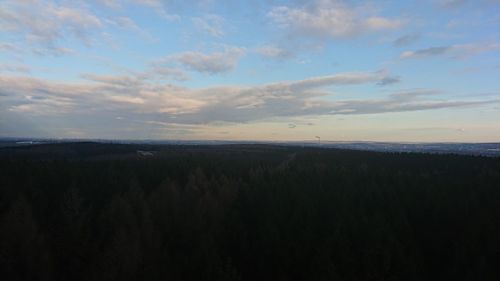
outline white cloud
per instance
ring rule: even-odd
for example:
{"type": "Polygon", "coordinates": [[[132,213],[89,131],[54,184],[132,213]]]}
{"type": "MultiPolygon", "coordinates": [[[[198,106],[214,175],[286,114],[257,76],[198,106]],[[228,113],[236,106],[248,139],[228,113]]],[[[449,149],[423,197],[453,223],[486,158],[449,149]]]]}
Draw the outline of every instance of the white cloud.
{"type": "MultiPolygon", "coordinates": [[[[99,36],[106,36],[106,27],[119,27],[134,31],[143,37],[151,40],[155,39],[151,34],[136,24],[131,18],[124,16],[106,17],[93,12],[85,2],[81,1],[30,0],[19,1],[15,0],[0,1],[0,30],[9,35],[10,42],[0,43],[0,49],[13,52],[29,51],[41,55],[61,55],[73,52],[69,48],[63,47],[68,40],[75,39],[89,47],[99,41],[99,36]]],[[[180,18],[175,15],[171,15],[166,12],[161,1],[121,1],[99,0],[104,6],[116,9],[133,3],[149,7],[162,17],[174,20],[180,18]]]]}
{"type": "Polygon", "coordinates": [[[0,27],[5,31],[19,36],[28,43],[38,45],[44,48],[57,48],[58,42],[66,37],[71,36],[78,38],[80,41],[88,45],[90,44],[89,34],[96,29],[102,26],[102,21],[95,15],[83,8],[70,6],[64,6],[52,1],[35,0],[27,1],[6,0],[0,3],[0,27]]]}
{"type": "Polygon", "coordinates": [[[207,54],[193,51],[185,52],[169,56],[158,62],[155,64],[168,63],[177,63],[188,69],[204,73],[215,74],[228,72],[234,68],[239,60],[245,53],[245,49],[236,47],[225,47],[224,51],[211,53],[207,54]]]}
{"type": "Polygon", "coordinates": [[[293,56],[291,52],[288,50],[283,48],[272,46],[261,46],[263,47],[256,48],[255,51],[259,54],[267,58],[280,59],[284,59],[289,58],[293,56]]]}
{"type": "Polygon", "coordinates": [[[144,99],[138,97],[122,96],[114,95],[116,96],[110,96],[109,99],[110,101],[122,103],[139,104],[143,104],[145,103],[144,99]]]}
{"type": "Polygon", "coordinates": [[[312,36],[322,38],[340,38],[351,37],[366,33],[396,29],[402,26],[404,22],[399,19],[393,19],[375,15],[371,13],[367,14],[366,9],[353,7],[350,7],[342,1],[335,1],[317,0],[306,5],[299,7],[280,6],[272,8],[268,15],[275,23],[282,27],[290,29],[291,32],[303,36],[312,36]]]}

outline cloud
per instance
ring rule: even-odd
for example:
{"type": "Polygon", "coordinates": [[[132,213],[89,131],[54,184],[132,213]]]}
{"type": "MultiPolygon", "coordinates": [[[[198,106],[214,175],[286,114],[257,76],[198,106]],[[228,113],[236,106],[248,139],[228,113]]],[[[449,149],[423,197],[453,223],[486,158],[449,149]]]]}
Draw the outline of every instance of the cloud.
{"type": "Polygon", "coordinates": [[[104,114],[110,112],[116,112],[118,117],[138,113],[167,113],[174,114],[194,110],[204,102],[191,97],[194,93],[183,88],[167,84],[161,84],[144,81],[140,77],[128,76],[106,76],[91,74],[86,74],[82,75],[87,81],[80,83],[68,83],[47,81],[28,77],[6,76],[0,77],[0,85],[2,94],[0,108],[4,111],[18,112],[22,110],[24,114],[45,115],[50,115],[67,112],[72,116],[80,116],[90,114],[104,114]]]}
{"type": "Polygon", "coordinates": [[[450,58],[458,59],[465,58],[482,53],[487,52],[493,51],[500,50],[500,43],[473,43],[469,44],[462,44],[446,46],[431,47],[423,49],[412,51],[406,51],[400,54],[400,58],[404,59],[423,58],[446,55],[450,58]]]}
{"type": "Polygon", "coordinates": [[[131,88],[140,86],[143,82],[140,78],[133,76],[122,76],[108,75],[104,75],[88,74],[86,73],[81,75],[81,77],[87,80],[104,84],[112,86],[117,87],[131,88]]]}
{"type": "Polygon", "coordinates": [[[121,16],[113,19],[107,19],[106,22],[115,27],[131,30],[135,32],[145,38],[151,40],[155,39],[154,38],[150,33],[137,25],[135,21],[128,17],[121,16]]]}
{"type": "Polygon", "coordinates": [[[8,0],[0,2],[0,25],[3,30],[21,38],[28,43],[37,45],[41,48],[50,49],[55,49],[60,41],[70,36],[78,39],[86,45],[90,45],[90,39],[89,35],[96,29],[102,26],[102,21],[95,15],[83,8],[66,6],[61,5],[53,1],[33,0],[27,1],[8,0]]]}
{"type": "Polygon", "coordinates": [[[405,59],[412,58],[435,56],[444,54],[450,51],[452,47],[448,46],[441,46],[439,47],[431,47],[414,51],[406,51],[401,54],[400,57],[405,59]]]}
{"type": "Polygon", "coordinates": [[[466,5],[469,7],[484,9],[488,9],[490,5],[496,7],[500,2],[499,0],[434,0],[434,3],[436,7],[447,10],[454,10],[466,5]]]}
{"type": "Polygon", "coordinates": [[[398,76],[389,76],[391,77],[386,77],[380,80],[377,84],[379,86],[386,86],[391,85],[397,83],[399,83],[401,80],[402,79],[398,76]]]}
{"type": "Polygon", "coordinates": [[[117,9],[121,7],[121,1],[113,0],[96,0],[97,2],[110,8],[117,9]]]}
{"type": "Polygon", "coordinates": [[[421,36],[420,33],[410,33],[397,38],[397,39],[393,41],[393,45],[397,47],[400,47],[407,46],[419,40],[421,36]]]}
{"type": "MultiPolygon", "coordinates": [[[[116,136],[121,132],[130,134],[130,129],[136,132],[145,132],[145,126],[159,126],[163,129],[181,130],[185,133],[204,125],[246,123],[280,118],[284,120],[324,115],[351,115],[438,109],[490,105],[500,101],[488,99],[478,100],[443,100],[438,91],[420,89],[398,92],[384,97],[340,99],[334,96],[344,86],[377,84],[392,76],[382,71],[371,72],[343,73],[294,81],[286,81],[250,86],[224,86],[194,89],[147,80],[139,76],[129,75],[118,76],[89,74],[83,75],[86,80],[77,83],[51,81],[21,76],[0,76],[0,119],[15,123],[22,118],[32,120],[42,127],[55,126],[55,120],[66,128],[86,128],[101,135],[110,134],[116,136]],[[331,86],[336,89],[332,93],[331,86]]],[[[295,126],[300,123],[287,121],[295,126]]]]}
{"type": "MultiPolygon", "coordinates": [[[[0,1],[0,31],[10,35],[12,41],[17,43],[0,43],[0,49],[13,52],[29,51],[39,55],[61,55],[72,53],[68,48],[62,47],[66,41],[74,39],[88,47],[96,43],[96,35],[102,35],[106,27],[119,27],[131,30],[150,40],[155,39],[151,34],[137,25],[131,18],[123,16],[108,18],[93,12],[94,10],[82,1],[29,0],[18,1],[14,0],[0,1]]],[[[100,0],[101,5],[115,9],[119,9],[124,5],[134,4],[149,7],[161,16],[170,20],[178,20],[179,16],[167,14],[161,1],[138,1],[126,0],[122,1],[100,0]]]]}
{"type": "Polygon", "coordinates": [[[129,1],[135,4],[144,6],[149,7],[155,11],[159,16],[166,20],[171,21],[177,21],[181,19],[180,15],[168,13],[166,8],[166,4],[164,3],[168,3],[172,1],[151,0],[131,0],[129,1]]]}
{"type": "Polygon", "coordinates": [[[255,51],[262,56],[267,58],[278,59],[285,59],[293,57],[293,54],[288,50],[283,48],[272,46],[261,46],[263,47],[256,48],[255,51]]]}
{"type": "Polygon", "coordinates": [[[454,58],[464,58],[476,55],[487,52],[498,51],[500,50],[500,43],[471,43],[473,44],[468,44],[454,45],[452,48],[453,54],[452,54],[454,58]]]}
{"type": "Polygon", "coordinates": [[[396,92],[390,95],[390,98],[394,100],[406,100],[410,99],[413,100],[422,99],[422,97],[429,96],[435,96],[439,95],[439,92],[435,90],[423,89],[412,89],[414,90],[396,92]]]}
{"type": "Polygon", "coordinates": [[[98,75],[86,73],[80,75],[80,77],[91,81],[113,85],[117,85],[127,87],[137,86],[141,84],[153,81],[164,80],[170,80],[185,81],[189,79],[189,76],[182,70],[177,68],[159,65],[152,64],[144,71],[139,72],[129,71],[130,75],[116,76],[118,75],[98,75]]]}
{"type": "Polygon", "coordinates": [[[131,1],[137,4],[148,6],[156,8],[158,7],[162,7],[162,1],[158,0],[133,0],[131,1]]]}
{"type": "Polygon", "coordinates": [[[150,67],[148,71],[147,71],[143,74],[144,78],[153,79],[157,79],[161,80],[168,79],[166,80],[171,79],[179,81],[184,81],[189,80],[189,76],[183,71],[180,69],[173,67],[164,66],[158,65],[154,65],[150,67]]]}
{"type": "Polygon", "coordinates": [[[115,96],[110,96],[109,99],[110,101],[122,103],[137,104],[143,104],[145,103],[144,99],[138,97],[122,96],[117,95],[115,96]]]}
{"type": "Polygon", "coordinates": [[[204,73],[213,74],[223,73],[228,72],[234,68],[239,60],[245,53],[245,49],[237,47],[225,47],[223,51],[219,52],[215,52],[207,54],[199,52],[192,51],[179,53],[165,58],[156,63],[156,65],[164,63],[177,63],[190,70],[204,73]]]}
{"type": "Polygon", "coordinates": [[[361,7],[350,7],[342,1],[336,1],[316,0],[300,7],[280,6],[272,8],[267,15],[275,24],[287,29],[294,34],[302,36],[322,38],[340,38],[353,37],[361,34],[398,29],[404,24],[404,21],[376,15],[361,7]]]}
{"type": "Polygon", "coordinates": [[[27,65],[23,64],[2,63],[0,63],[0,64],[0,73],[3,72],[13,72],[28,73],[30,72],[30,68],[27,65]]]}
{"type": "Polygon", "coordinates": [[[14,52],[18,52],[20,51],[19,47],[15,45],[16,44],[2,42],[1,44],[0,42],[0,50],[14,52]]]}
{"type": "Polygon", "coordinates": [[[223,36],[224,35],[223,28],[224,18],[220,16],[214,14],[210,14],[202,17],[196,17],[192,18],[192,21],[195,27],[204,32],[214,37],[218,37],[219,38],[223,36]]]}
{"type": "Polygon", "coordinates": [[[363,72],[341,73],[333,75],[314,77],[302,80],[290,82],[286,82],[276,83],[270,84],[269,87],[274,88],[287,88],[291,89],[295,91],[301,91],[319,88],[328,86],[337,85],[355,85],[369,83],[375,83],[387,78],[387,74],[383,71],[377,71],[375,72],[363,72]]]}

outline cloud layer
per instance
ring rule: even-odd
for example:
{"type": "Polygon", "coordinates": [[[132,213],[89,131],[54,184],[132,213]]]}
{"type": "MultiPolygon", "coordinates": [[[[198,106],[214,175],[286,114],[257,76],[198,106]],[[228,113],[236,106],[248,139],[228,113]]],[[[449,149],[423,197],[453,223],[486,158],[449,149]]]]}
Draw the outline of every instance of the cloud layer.
{"type": "MultiPolygon", "coordinates": [[[[111,122],[129,122],[124,128],[132,129],[141,124],[180,129],[186,134],[199,126],[221,123],[232,124],[252,122],[278,118],[290,119],[308,116],[333,115],[350,115],[427,110],[447,108],[480,106],[499,102],[496,100],[454,100],[442,99],[439,92],[421,89],[397,92],[379,97],[341,99],[335,98],[336,91],[331,89],[357,85],[383,84],[396,79],[391,77],[384,71],[371,72],[343,73],[294,81],[287,81],[251,86],[225,86],[194,89],[172,85],[152,82],[136,76],[106,76],[90,74],[84,75],[85,81],[78,83],[51,82],[22,76],[0,76],[0,109],[3,120],[11,120],[29,118],[35,122],[42,122],[54,119],[67,121],[67,126],[98,129],[101,123],[95,121],[101,118],[108,127],[111,122]]],[[[107,127],[111,131],[120,129],[107,127]]]]}

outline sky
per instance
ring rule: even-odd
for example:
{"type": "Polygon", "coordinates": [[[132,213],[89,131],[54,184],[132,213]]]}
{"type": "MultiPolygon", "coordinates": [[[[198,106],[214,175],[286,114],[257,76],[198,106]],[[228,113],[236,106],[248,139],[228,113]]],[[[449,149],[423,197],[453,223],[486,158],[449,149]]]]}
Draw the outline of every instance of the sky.
{"type": "Polygon", "coordinates": [[[0,137],[202,140],[309,141],[320,135],[322,140],[339,141],[470,142],[500,142],[500,0],[423,0],[419,1],[279,0],[92,0],[88,1],[0,0],[0,137]]]}

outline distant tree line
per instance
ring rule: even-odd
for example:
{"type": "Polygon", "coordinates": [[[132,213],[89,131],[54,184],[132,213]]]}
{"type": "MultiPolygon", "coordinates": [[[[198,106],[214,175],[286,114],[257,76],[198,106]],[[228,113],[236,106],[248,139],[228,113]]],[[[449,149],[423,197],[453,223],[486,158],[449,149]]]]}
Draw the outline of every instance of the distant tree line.
{"type": "Polygon", "coordinates": [[[0,150],[0,280],[328,280],[500,280],[500,159],[449,155],[398,154],[303,148],[246,145],[203,147],[145,147],[156,151],[153,157],[139,159],[134,151],[143,147],[88,143],[47,145],[0,150]]]}

